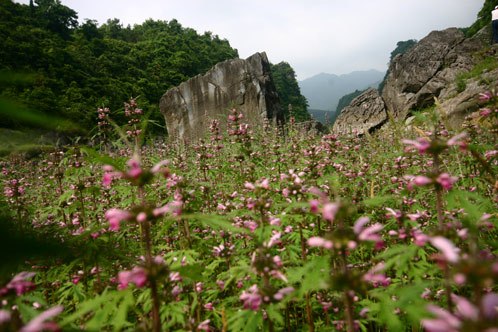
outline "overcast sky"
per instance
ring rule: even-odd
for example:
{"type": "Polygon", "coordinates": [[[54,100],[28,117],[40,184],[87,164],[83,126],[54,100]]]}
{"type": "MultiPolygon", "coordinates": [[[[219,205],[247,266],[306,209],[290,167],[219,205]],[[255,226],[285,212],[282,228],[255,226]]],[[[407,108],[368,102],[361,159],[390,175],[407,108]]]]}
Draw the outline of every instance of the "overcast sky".
{"type": "MultiPolygon", "coordinates": [[[[433,30],[440,30],[450,27],[467,27],[474,22],[484,1],[479,0],[261,0],[60,0],[63,4],[75,10],[81,22],[87,18],[103,23],[110,18],[117,18],[125,25],[139,24],[149,18],[168,21],[175,18],[185,27],[195,28],[199,33],[210,31],[222,38],[229,40],[231,46],[238,49],[240,58],[245,58],[257,52],[265,51],[272,63],[286,61],[295,69],[298,79],[302,80],[319,73],[344,74],[352,71],[373,69],[386,70],[390,54],[398,41],[412,39],[419,40],[433,30]]],[[[18,2],[29,3],[29,0],[19,0],[18,2]]]]}

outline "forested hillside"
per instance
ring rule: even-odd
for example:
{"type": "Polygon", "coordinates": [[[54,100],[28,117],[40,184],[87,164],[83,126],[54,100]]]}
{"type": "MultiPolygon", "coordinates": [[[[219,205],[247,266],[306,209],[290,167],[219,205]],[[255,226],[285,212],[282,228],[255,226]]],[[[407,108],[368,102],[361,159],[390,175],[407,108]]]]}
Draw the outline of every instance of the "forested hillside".
{"type": "MultiPolygon", "coordinates": [[[[22,84],[0,84],[0,97],[17,100],[43,115],[56,116],[71,120],[79,126],[84,134],[91,136],[95,127],[98,107],[109,107],[116,121],[123,120],[123,102],[137,96],[141,108],[150,113],[149,120],[156,125],[148,127],[150,131],[164,133],[164,120],[157,110],[159,99],[165,91],[196,75],[204,73],[218,62],[238,57],[238,53],[227,41],[210,32],[199,33],[193,29],[181,25],[177,20],[165,21],[148,20],[141,25],[125,26],[117,19],[109,19],[105,24],[99,25],[92,19],[79,24],[77,12],[55,0],[36,0],[28,5],[18,4],[8,0],[0,0],[0,71],[4,77],[13,73],[29,73],[29,79],[22,84]]],[[[306,99],[300,94],[293,68],[288,64],[283,62],[272,67],[278,91],[286,110],[289,104],[293,105],[293,114],[297,120],[309,120],[306,99]]],[[[5,118],[0,121],[2,127],[18,127],[18,123],[5,118]]]]}
{"type": "MultiPolygon", "coordinates": [[[[0,0],[0,70],[33,73],[32,80],[28,85],[0,87],[0,96],[19,99],[33,109],[43,114],[60,116],[71,119],[88,132],[95,124],[97,106],[108,106],[112,112],[122,109],[123,102],[137,96],[141,107],[146,111],[157,108],[158,100],[167,89],[177,85],[191,77],[204,72],[218,62],[238,56],[238,52],[230,46],[229,42],[209,32],[201,34],[190,28],[183,27],[178,21],[148,21],[132,27],[122,25],[118,19],[111,19],[99,27],[95,21],[87,20],[79,25],[76,12],[55,0],[35,0],[30,6],[14,3],[10,0],[0,0]]],[[[162,125],[163,120],[158,112],[152,112],[152,118],[162,125]]],[[[0,123],[4,126],[13,126],[4,118],[0,123]]]]}

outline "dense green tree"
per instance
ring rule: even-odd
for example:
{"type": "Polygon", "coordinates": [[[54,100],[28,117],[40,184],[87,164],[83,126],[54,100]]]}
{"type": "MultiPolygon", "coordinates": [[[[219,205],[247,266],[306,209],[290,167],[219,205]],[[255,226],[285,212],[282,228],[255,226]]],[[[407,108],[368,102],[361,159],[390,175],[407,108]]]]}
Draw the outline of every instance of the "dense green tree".
{"type": "Polygon", "coordinates": [[[294,70],[287,62],[281,62],[275,65],[271,65],[272,76],[281,102],[281,106],[284,111],[286,121],[292,116],[297,122],[307,121],[312,118],[308,112],[308,103],[305,97],[301,94],[294,70]]]}
{"type": "MultiPolygon", "coordinates": [[[[31,85],[0,87],[0,96],[15,96],[30,107],[44,114],[51,114],[73,120],[88,132],[96,125],[96,108],[104,105],[110,107],[116,120],[121,121],[123,102],[132,97],[137,97],[142,108],[152,114],[152,119],[162,123],[162,118],[157,109],[160,97],[168,89],[195,75],[203,73],[218,62],[237,57],[238,53],[228,42],[211,33],[198,34],[195,30],[183,27],[177,20],[165,21],[148,20],[140,25],[124,27],[118,19],[110,19],[100,26],[94,20],[87,20],[78,26],[76,12],[65,6],[58,0],[36,0],[27,5],[15,3],[11,0],[0,0],[0,70],[35,73],[31,85]]],[[[11,125],[4,120],[0,120],[0,125],[11,125]]]]}
{"type": "Polygon", "coordinates": [[[491,21],[491,12],[498,4],[498,0],[485,0],[483,6],[477,15],[477,19],[466,31],[467,36],[472,36],[480,30],[487,25],[490,25],[491,21]]]}

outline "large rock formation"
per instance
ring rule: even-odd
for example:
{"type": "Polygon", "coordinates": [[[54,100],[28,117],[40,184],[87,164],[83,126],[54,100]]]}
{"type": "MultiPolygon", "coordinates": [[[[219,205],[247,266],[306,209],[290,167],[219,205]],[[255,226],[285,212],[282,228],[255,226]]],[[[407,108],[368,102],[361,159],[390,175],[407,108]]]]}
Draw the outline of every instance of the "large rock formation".
{"type": "Polygon", "coordinates": [[[376,89],[370,88],[362,94],[354,99],[352,101],[349,106],[344,108],[336,120],[333,127],[333,131],[337,133],[347,133],[354,131],[358,134],[364,134],[365,132],[369,132],[385,123],[388,119],[384,101],[382,99],[376,89]]]}
{"type": "Polygon", "coordinates": [[[245,60],[241,59],[228,60],[217,64],[204,75],[199,75],[166,92],[160,100],[160,111],[164,115],[169,137],[176,139],[195,139],[203,136],[209,127],[211,120],[216,119],[223,125],[227,123],[228,109],[235,108],[244,114],[244,122],[255,124],[261,123],[266,119],[273,121],[282,121],[283,115],[275,87],[271,79],[269,62],[265,53],[256,53],[245,60]]]}
{"type": "MultiPolygon", "coordinates": [[[[483,59],[482,51],[490,45],[490,32],[488,26],[471,38],[466,38],[461,30],[453,28],[442,31],[434,31],[420,41],[411,49],[405,53],[397,56],[391,61],[381,97],[385,104],[385,108],[393,120],[404,121],[411,112],[434,104],[436,97],[442,106],[440,111],[448,120],[451,125],[458,126],[469,112],[475,110],[478,106],[478,94],[498,82],[498,77],[496,72],[485,74],[488,80],[475,79],[462,82],[458,82],[462,74],[467,73],[472,70],[477,63],[483,59]]],[[[368,129],[369,117],[376,118],[380,108],[378,96],[369,91],[358,97],[365,104],[374,104],[378,106],[370,110],[371,116],[366,110],[355,116],[339,116],[334,126],[334,131],[349,126],[349,131],[356,131],[363,132],[379,125],[372,121],[368,129]]],[[[484,56],[498,56],[494,54],[484,54],[484,56]]],[[[351,113],[352,109],[342,110],[351,113]]]]}

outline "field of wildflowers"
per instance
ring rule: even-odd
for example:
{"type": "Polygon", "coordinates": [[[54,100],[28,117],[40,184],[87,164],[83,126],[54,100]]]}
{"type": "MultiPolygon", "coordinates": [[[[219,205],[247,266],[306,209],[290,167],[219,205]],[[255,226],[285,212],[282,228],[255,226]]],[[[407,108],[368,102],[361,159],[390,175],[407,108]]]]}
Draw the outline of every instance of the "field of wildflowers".
{"type": "Polygon", "coordinates": [[[97,113],[100,134],[92,146],[74,145],[29,159],[14,154],[1,160],[4,199],[2,205],[11,233],[57,244],[62,248],[47,255],[29,255],[0,277],[0,331],[310,331],[498,331],[498,247],[497,238],[498,206],[498,96],[490,91],[481,95],[487,106],[470,116],[461,132],[450,132],[434,110],[421,111],[409,128],[394,123],[375,134],[341,136],[306,132],[291,121],[284,130],[271,127],[250,128],[237,110],[230,111],[225,129],[214,119],[206,139],[193,143],[142,142],[142,113],[134,99],[124,106],[129,121],[117,139],[113,139],[112,111],[102,108],[97,113]]]}

